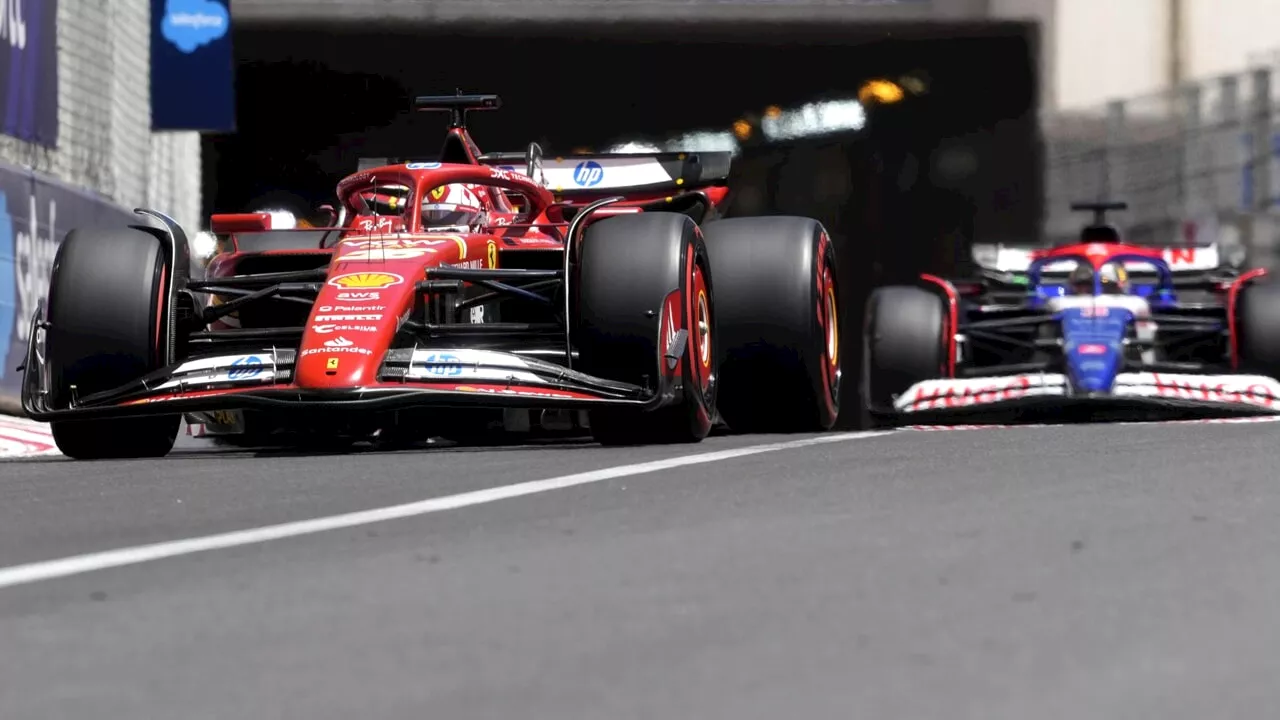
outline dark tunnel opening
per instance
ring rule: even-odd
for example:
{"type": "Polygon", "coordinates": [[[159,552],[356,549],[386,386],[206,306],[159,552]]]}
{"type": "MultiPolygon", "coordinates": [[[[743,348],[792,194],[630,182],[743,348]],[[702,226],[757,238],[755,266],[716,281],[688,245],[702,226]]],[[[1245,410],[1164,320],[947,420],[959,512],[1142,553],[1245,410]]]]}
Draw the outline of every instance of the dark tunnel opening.
{"type": "Polygon", "coordinates": [[[1024,23],[934,27],[908,35],[892,28],[810,28],[805,46],[771,44],[775,32],[763,28],[703,29],[699,35],[656,29],[651,33],[602,29],[565,34],[458,35],[324,28],[250,28],[237,31],[238,133],[205,138],[205,213],[330,202],[337,182],[364,157],[435,157],[447,126],[442,115],[409,113],[412,96],[426,93],[493,92],[504,98],[501,111],[473,114],[469,123],[483,151],[519,150],[535,139],[553,154],[585,149],[600,151],[619,141],[674,137],[688,131],[727,131],[735,121],[772,105],[791,108],[819,100],[853,98],[870,78],[921,78],[927,91],[894,104],[870,106],[863,130],[769,144],[745,143],[734,169],[729,214],[800,214],[822,220],[838,245],[843,293],[844,425],[857,425],[861,322],[865,297],[875,285],[910,281],[922,271],[948,275],[966,272],[971,242],[1031,239],[1040,229],[1042,151],[1038,133],[1035,28],[1024,23]]]}

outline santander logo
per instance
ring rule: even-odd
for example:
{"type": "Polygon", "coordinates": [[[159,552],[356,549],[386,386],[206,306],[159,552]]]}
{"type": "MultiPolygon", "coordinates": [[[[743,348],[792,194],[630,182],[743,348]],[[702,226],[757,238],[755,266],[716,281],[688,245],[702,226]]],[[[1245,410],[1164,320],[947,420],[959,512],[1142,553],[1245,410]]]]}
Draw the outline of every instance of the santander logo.
{"type": "Polygon", "coordinates": [[[327,347],[349,347],[355,344],[344,337],[340,336],[339,337],[325,342],[324,345],[327,347]]]}

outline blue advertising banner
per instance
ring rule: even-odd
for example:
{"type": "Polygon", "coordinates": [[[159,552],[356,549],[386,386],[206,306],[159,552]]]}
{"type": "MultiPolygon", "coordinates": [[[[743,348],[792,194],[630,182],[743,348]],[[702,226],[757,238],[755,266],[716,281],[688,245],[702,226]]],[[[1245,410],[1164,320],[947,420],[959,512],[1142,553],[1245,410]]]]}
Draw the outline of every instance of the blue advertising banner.
{"type": "Polygon", "coordinates": [[[136,221],[132,213],[97,196],[36,175],[30,171],[0,164],[0,363],[0,409],[15,405],[20,395],[21,374],[15,370],[25,360],[30,318],[40,300],[47,295],[49,277],[57,247],[68,231],[77,227],[128,224],[136,221]]]}
{"type": "Polygon", "coordinates": [[[48,147],[56,147],[58,136],[58,63],[56,30],[57,0],[4,0],[0,5],[0,103],[1,133],[48,147]]]}
{"type": "Polygon", "coordinates": [[[232,132],[235,126],[234,67],[230,29],[231,18],[227,0],[152,0],[151,63],[152,129],[156,131],[181,130],[232,132]]]}

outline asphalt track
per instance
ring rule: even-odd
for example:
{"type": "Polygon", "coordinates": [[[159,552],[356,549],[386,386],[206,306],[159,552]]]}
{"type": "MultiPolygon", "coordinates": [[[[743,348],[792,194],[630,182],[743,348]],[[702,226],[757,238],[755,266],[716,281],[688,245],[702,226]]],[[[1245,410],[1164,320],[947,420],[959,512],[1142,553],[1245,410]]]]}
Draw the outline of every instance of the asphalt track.
{"type": "Polygon", "coordinates": [[[1280,423],[1107,425],[928,432],[845,438],[615,477],[606,472],[554,486],[518,483],[795,439],[775,436],[713,438],[697,447],[614,450],[574,445],[488,450],[439,449],[324,456],[214,452],[190,442],[163,461],[82,463],[46,458],[0,463],[0,718],[537,718],[611,720],[630,718],[1011,718],[1264,718],[1280,711],[1280,502],[1276,449],[1280,423]],[[168,544],[173,556],[91,569],[46,563],[60,558],[248,530],[222,549],[168,544]],[[286,525],[288,537],[265,541],[260,528],[407,504],[406,517],[325,527],[286,525]],[[511,490],[422,505],[420,501],[509,486],[511,490]]]}

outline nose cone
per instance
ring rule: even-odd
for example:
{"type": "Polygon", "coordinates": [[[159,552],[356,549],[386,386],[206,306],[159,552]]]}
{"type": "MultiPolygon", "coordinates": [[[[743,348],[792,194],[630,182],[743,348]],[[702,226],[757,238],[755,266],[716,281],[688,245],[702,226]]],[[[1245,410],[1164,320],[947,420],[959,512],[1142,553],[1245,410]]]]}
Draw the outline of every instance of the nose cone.
{"type": "Polygon", "coordinates": [[[319,389],[364,386],[375,382],[384,355],[398,329],[400,318],[412,304],[414,284],[406,279],[406,273],[379,270],[338,274],[330,278],[322,289],[303,334],[294,381],[300,388],[319,389]]]}
{"type": "Polygon", "coordinates": [[[1062,318],[1065,357],[1067,373],[1076,391],[1083,393],[1108,393],[1112,391],[1117,373],[1123,368],[1124,338],[1132,316],[1126,311],[1118,308],[1084,307],[1064,311],[1062,318]]]}
{"type": "Polygon", "coordinates": [[[1106,393],[1111,391],[1121,364],[1122,342],[1078,342],[1073,345],[1069,343],[1066,350],[1068,373],[1076,390],[1087,393],[1106,393]]]}

